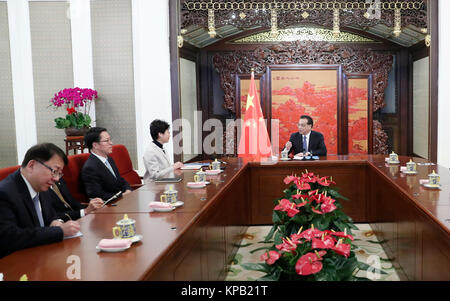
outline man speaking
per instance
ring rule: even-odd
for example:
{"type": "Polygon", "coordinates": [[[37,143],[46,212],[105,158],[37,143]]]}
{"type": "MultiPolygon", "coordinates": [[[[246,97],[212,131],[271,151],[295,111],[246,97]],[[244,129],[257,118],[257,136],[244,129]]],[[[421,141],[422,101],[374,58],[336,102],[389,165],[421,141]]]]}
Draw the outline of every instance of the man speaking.
{"type": "Polygon", "coordinates": [[[327,150],[324,142],[324,138],[322,134],[318,132],[312,130],[313,125],[313,121],[311,117],[307,115],[301,115],[298,124],[299,131],[292,134],[289,140],[286,144],[285,147],[288,152],[301,157],[310,155],[313,156],[326,156],[327,150]]]}

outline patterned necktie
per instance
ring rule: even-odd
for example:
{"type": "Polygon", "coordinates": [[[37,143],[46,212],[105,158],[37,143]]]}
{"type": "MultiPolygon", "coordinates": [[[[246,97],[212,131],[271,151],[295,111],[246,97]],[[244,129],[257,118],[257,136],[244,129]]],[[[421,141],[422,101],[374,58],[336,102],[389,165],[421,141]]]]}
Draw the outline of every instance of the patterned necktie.
{"type": "Polygon", "coordinates": [[[106,167],[107,167],[114,177],[116,177],[116,176],[113,170],[111,165],[110,164],[108,160],[106,160],[105,163],[106,167]]]}
{"type": "Polygon", "coordinates": [[[33,199],[34,206],[38,217],[39,221],[41,227],[44,227],[44,223],[42,213],[40,206],[39,194],[37,194],[33,199]]]}
{"type": "Polygon", "coordinates": [[[307,144],[306,135],[303,135],[303,152],[307,152],[308,151],[307,146],[307,144]]]}

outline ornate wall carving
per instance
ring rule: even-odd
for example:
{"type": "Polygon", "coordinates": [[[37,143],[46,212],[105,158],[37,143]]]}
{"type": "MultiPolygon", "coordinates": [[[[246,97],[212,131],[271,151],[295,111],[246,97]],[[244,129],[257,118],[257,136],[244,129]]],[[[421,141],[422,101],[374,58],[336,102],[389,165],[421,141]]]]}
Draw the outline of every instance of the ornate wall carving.
{"type": "MultiPolygon", "coordinates": [[[[251,68],[254,68],[255,72],[262,74],[266,72],[266,66],[271,65],[298,64],[341,64],[344,73],[371,73],[373,76],[373,111],[376,111],[384,106],[384,91],[388,82],[388,75],[393,63],[393,57],[390,52],[374,51],[364,48],[342,44],[333,44],[326,42],[300,41],[293,42],[284,42],[273,45],[266,45],[258,46],[253,50],[238,50],[231,52],[224,52],[216,53],[213,57],[213,63],[216,70],[220,74],[221,86],[224,91],[224,107],[233,112],[235,111],[235,74],[251,73],[251,68]]],[[[385,134],[381,129],[374,131],[374,153],[384,153],[386,146],[386,139],[382,139],[385,134]]]]}
{"type": "MultiPolygon", "coordinates": [[[[243,19],[237,18],[231,19],[230,16],[234,11],[228,10],[215,10],[215,23],[216,27],[227,25],[232,25],[238,28],[245,29],[256,27],[270,28],[270,10],[260,11],[249,10],[245,11],[246,17],[243,19]]],[[[308,18],[304,19],[299,15],[304,11],[286,11],[280,10],[278,14],[278,28],[285,28],[298,24],[313,24],[332,28],[332,10],[305,10],[309,14],[308,18]]],[[[352,10],[340,10],[340,26],[372,27],[378,24],[383,24],[389,27],[393,27],[394,21],[394,10],[382,10],[382,15],[380,19],[368,19],[364,17],[365,10],[356,9],[352,10]]],[[[181,28],[185,28],[192,25],[198,25],[207,28],[207,10],[189,10],[184,3],[191,0],[181,0],[181,28]]],[[[419,28],[427,28],[427,12],[426,1],[424,1],[419,10],[402,10],[402,26],[413,25],[419,28]]],[[[357,2],[365,3],[365,0],[334,0],[329,2],[357,2]]],[[[218,0],[214,0],[214,3],[235,2],[240,2],[242,1],[218,0]]],[[[400,2],[418,2],[414,0],[403,0],[400,2]]],[[[236,15],[241,12],[237,9],[236,15]]],[[[266,0],[262,0],[259,2],[267,2],[266,0]]],[[[253,3],[258,1],[252,0],[253,3]]]]}

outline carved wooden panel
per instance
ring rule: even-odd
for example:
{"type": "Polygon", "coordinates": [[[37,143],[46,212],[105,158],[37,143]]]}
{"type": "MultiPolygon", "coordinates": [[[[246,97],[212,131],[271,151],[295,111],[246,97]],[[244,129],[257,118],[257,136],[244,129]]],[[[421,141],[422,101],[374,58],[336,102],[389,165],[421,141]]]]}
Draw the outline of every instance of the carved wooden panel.
{"type": "MultiPolygon", "coordinates": [[[[258,27],[267,28],[271,28],[271,14],[269,9],[250,10],[240,11],[242,10],[215,10],[215,28],[227,25],[232,25],[238,28],[243,29],[258,27]],[[244,12],[246,16],[243,20],[238,16],[240,12],[244,12]],[[231,18],[233,13],[235,13],[235,18],[231,18]]],[[[278,22],[278,28],[286,28],[290,26],[301,24],[313,24],[332,28],[333,10],[279,10],[277,18],[278,22]],[[301,17],[301,13],[305,11],[310,15],[305,19],[301,17]]],[[[340,26],[371,27],[380,24],[393,28],[394,20],[394,10],[382,10],[380,18],[367,19],[364,15],[367,10],[357,9],[348,9],[344,10],[340,10],[340,26]]],[[[181,17],[181,28],[185,28],[192,25],[197,25],[207,29],[208,26],[208,15],[207,10],[189,10],[185,2],[192,2],[192,0],[181,0],[181,9],[180,13],[181,17]]],[[[409,25],[413,25],[419,28],[427,28],[427,8],[425,0],[419,9],[401,10],[401,19],[402,27],[409,25]]],[[[242,0],[213,0],[217,8],[219,3],[232,2],[242,2],[242,0]]],[[[337,2],[349,3],[349,0],[329,0],[330,3],[337,2]]],[[[418,1],[412,0],[403,0],[400,2],[411,2],[410,5],[418,1]]],[[[352,0],[351,3],[358,2],[365,3],[365,0],[352,0]]],[[[266,0],[257,1],[254,0],[245,2],[270,2],[266,0]]],[[[212,2],[205,0],[201,2],[212,2]]]]}

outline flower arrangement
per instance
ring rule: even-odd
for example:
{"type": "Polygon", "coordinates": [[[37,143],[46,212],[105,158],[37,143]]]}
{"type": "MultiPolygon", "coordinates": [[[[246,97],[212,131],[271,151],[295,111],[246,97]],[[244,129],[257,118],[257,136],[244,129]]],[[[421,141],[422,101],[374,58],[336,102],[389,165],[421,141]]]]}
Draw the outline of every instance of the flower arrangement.
{"type": "Polygon", "coordinates": [[[77,129],[90,127],[91,119],[88,113],[93,100],[98,98],[97,91],[89,88],[83,89],[78,87],[72,88],[64,89],[55,94],[54,97],[49,101],[51,102],[50,106],[54,105],[55,109],[64,106],[67,112],[66,116],[65,118],[59,117],[54,119],[56,128],[62,129],[71,128],[77,128],[77,129]]]}
{"type": "Polygon", "coordinates": [[[352,219],[343,213],[337,198],[346,200],[332,185],[336,184],[330,176],[322,177],[306,170],[301,176],[294,175],[288,176],[284,179],[284,184],[291,184],[284,192],[284,198],[276,200],[272,218],[274,225],[266,237],[265,242],[273,242],[273,246],[260,248],[254,251],[266,249],[261,258],[264,263],[246,263],[242,264],[245,269],[260,271],[267,273],[260,280],[353,280],[366,279],[355,275],[358,270],[369,270],[384,273],[364,263],[358,262],[352,248],[353,237],[351,230],[357,228],[353,223],[352,219]]]}

